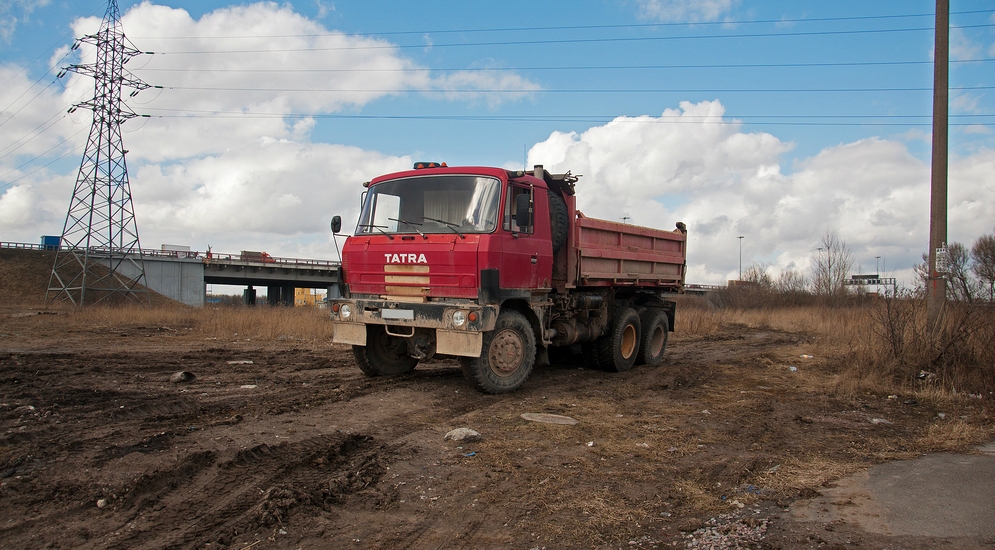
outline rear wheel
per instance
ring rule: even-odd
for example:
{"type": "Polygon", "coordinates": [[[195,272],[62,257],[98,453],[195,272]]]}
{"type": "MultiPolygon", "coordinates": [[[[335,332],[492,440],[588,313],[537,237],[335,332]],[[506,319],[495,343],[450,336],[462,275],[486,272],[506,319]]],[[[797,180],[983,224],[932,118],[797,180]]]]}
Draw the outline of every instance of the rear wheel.
{"type": "Polygon", "coordinates": [[[640,319],[642,334],[637,363],[655,367],[659,366],[662,362],[669,335],[669,320],[664,310],[651,307],[640,312],[640,319]]]}
{"type": "Polygon", "coordinates": [[[482,339],[482,348],[480,357],[461,357],[461,365],[465,377],[480,391],[493,394],[510,392],[521,386],[529,376],[534,366],[536,355],[536,343],[532,328],[527,319],[522,314],[512,310],[505,309],[500,312],[494,330],[484,333],[482,339]]]}
{"type": "Polygon", "coordinates": [[[408,355],[406,343],[403,338],[387,334],[385,327],[378,325],[367,325],[367,346],[353,346],[353,353],[362,372],[368,376],[396,375],[409,373],[417,366],[418,360],[408,355]]]}
{"type": "Polygon", "coordinates": [[[637,358],[641,339],[641,328],[639,315],[630,307],[621,307],[616,310],[611,327],[611,332],[594,342],[594,350],[597,355],[597,363],[602,368],[611,372],[622,372],[630,370],[635,363],[637,358]]]}

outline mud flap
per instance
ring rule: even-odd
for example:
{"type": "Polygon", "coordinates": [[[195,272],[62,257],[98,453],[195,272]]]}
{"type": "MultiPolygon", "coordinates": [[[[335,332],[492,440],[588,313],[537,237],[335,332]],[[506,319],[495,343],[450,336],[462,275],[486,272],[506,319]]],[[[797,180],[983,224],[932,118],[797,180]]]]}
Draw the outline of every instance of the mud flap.
{"type": "Polygon", "coordinates": [[[367,342],[367,330],[365,324],[350,323],[334,322],[333,343],[346,344],[365,346],[367,342]]]}
{"type": "Polygon", "coordinates": [[[482,333],[478,332],[456,331],[452,331],[440,329],[436,331],[436,353],[446,355],[469,357],[479,357],[482,349],[482,333]]]}

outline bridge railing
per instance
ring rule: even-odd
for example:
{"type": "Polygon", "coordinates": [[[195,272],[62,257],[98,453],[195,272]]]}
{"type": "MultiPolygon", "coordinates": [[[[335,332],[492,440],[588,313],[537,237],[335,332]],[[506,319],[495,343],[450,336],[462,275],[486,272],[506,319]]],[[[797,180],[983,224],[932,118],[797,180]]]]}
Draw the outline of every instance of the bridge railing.
{"type": "Polygon", "coordinates": [[[47,248],[38,244],[24,243],[10,242],[6,242],[0,241],[0,249],[14,249],[37,250],[43,250],[47,248]]]}
{"type": "MultiPolygon", "coordinates": [[[[330,260],[277,257],[267,256],[257,259],[244,259],[241,254],[234,254],[179,250],[141,249],[137,251],[143,256],[185,259],[199,259],[206,263],[217,262],[229,263],[279,265],[299,267],[304,266],[331,268],[339,266],[341,262],[330,260]]],[[[0,249],[49,250],[55,250],[55,247],[37,244],[0,241],[0,249]]],[[[89,251],[96,254],[110,254],[112,250],[106,247],[90,247],[89,251]]],[[[62,245],[58,250],[83,250],[62,245]]]]}

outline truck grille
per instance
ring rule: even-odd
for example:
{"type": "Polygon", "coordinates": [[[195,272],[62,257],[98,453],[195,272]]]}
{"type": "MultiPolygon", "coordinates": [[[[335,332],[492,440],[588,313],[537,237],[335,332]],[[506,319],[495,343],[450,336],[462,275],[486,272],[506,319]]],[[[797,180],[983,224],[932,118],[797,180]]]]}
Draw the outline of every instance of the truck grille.
{"type": "Polygon", "coordinates": [[[384,279],[387,298],[403,301],[415,301],[422,302],[426,300],[430,290],[429,286],[430,282],[429,266],[421,265],[387,264],[384,268],[384,279]]]}

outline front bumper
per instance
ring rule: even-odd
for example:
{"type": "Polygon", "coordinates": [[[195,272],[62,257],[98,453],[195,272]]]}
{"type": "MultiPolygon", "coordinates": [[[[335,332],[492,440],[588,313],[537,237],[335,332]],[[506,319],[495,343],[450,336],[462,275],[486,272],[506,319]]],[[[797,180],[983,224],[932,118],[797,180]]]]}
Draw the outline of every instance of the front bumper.
{"type": "Polygon", "coordinates": [[[331,317],[334,327],[333,342],[337,343],[366,346],[366,325],[383,325],[390,334],[403,337],[413,336],[416,329],[429,329],[435,333],[437,354],[477,357],[480,352],[483,332],[493,330],[499,313],[499,306],[491,305],[482,306],[474,303],[415,303],[370,299],[341,299],[330,301],[331,317]],[[453,322],[453,315],[457,312],[462,312],[466,321],[459,327],[453,322]],[[348,305],[351,313],[347,319],[342,316],[343,305],[348,305]]]}

